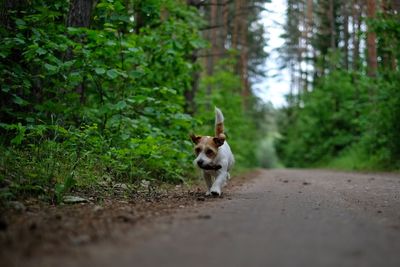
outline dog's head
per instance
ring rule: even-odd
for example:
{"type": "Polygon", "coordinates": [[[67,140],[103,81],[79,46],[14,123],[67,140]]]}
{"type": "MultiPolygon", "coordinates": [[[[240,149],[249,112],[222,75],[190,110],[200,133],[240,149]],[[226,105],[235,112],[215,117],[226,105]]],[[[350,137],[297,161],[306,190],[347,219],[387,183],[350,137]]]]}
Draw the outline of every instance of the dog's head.
{"type": "Polygon", "coordinates": [[[194,161],[194,164],[203,169],[208,170],[216,170],[222,168],[217,164],[216,159],[218,155],[218,148],[224,144],[225,140],[225,135],[221,133],[218,137],[204,136],[199,136],[192,134],[190,136],[194,144],[195,144],[194,151],[196,158],[194,161]]]}

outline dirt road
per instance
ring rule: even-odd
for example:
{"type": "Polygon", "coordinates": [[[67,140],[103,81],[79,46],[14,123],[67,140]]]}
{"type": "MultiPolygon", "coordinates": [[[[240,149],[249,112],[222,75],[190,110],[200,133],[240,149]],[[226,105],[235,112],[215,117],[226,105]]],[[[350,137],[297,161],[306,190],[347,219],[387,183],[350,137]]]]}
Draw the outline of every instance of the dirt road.
{"type": "Polygon", "coordinates": [[[49,255],[31,260],[27,265],[34,266],[175,266],[323,266],[400,266],[400,174],[362,174],[315,170],[268,170],[259,172],[255,179],[217,201],[212,201],[198,207],[186,208],[175,214],[159,218],[148,225],[136,226],[121,239],[84,246],[64,255],[49,255]]]}

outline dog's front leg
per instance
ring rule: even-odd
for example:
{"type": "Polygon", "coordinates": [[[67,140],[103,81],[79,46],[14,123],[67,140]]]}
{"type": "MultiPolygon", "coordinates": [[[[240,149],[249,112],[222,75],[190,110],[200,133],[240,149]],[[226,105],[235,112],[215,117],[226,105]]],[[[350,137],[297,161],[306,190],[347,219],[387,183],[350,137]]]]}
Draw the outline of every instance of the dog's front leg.
{"type": "Polygon", "coordinates": [[[214,183],[213,184],[210,191],[211,193],[211,194],[220,196],[222,192],[222,188],[226,183],[226,181],[228,174],[227,170],[223,169],[219,169],[221,170],[217,171],[217,176],[214,183]]]}
{"type": "Polygon", "coordinates": [[[204,171],[201,173],[203,173],[203,177],[206,183],[207,187],[206,197],[207,195],[208,197],[211,193],[210,191],[212,184],[212,178],[211,174],[208,173],[204,171]]]}

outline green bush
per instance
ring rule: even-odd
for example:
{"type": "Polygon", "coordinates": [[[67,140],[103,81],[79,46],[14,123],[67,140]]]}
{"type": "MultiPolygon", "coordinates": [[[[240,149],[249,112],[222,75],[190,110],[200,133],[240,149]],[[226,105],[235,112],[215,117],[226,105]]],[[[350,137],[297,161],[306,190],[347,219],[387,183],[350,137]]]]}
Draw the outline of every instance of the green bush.
{"type": "Polygon", "coordinates": [[[189,115],[185,114],[183,92],[190,88],[192,73],[195,67],[189,56],[195,50],[205,46],[205,42],[200,38],[199,27],[203,24],[197,11],[180,2],[170,0],[134,2],[136,10],[148,14],[139,29],[125,0],[99,1],[93,11],[91,27],[65,27],[69,6],[69,1],[49,1],[35,0],[28,3],[20,10],[9,10],[11,29],[1,29],[0,62],[1,101],[0,114],[1,127],[0,178],[3,185],[2,196],[10,198],[20,195],[46,195],[59,202],[63,194],[75,186],[87,186],[101,181],[103,177],[112,177],[113,181],[135,182],[142,179],[175,182],[180,182],[190,176],[191,165],[187,163],[191,154],[188,134],[195,122],[189,115]]]}
{"type": "Polygon", "coordinates": [[[399,122],[400,116],[400,94],[398,90],[400,83],[397,76],[382,76],[374,79],[366,77],[361,73],[352,73],[337,70],[322,78],[313,91],[305,95],[300,107],[286,111],[286,115],[291,113],[291,117],[283,115],[281,129],[283,136],[277,143],[279,154],[287,167],[298,166],[325,166],[349,169],[394,169],[399,168],[400,134],[399,122]]]}
{"type": "Polygon", "coordinates": [[[246,168],[258,165],[263,156],[256,144],[266,136],[267,127],[259,122],[272,109],[251,96],[244,113],[239,77],[234,70],[235,63],[228,59],[220,65],[214,76],[203,79],[197,97],[198,111],[194,118],[185,113],[185,92],[191,90],[193,73],[200,71],[200,66],[193,61],[193,54],[208,45],[200,36],[200,29],[204,24],[197,9],[190,7],[183,1],[166,0],[148,1],[99,0],[93,8],[89,27],[70,27],[66,26],[71,1],[32,0],[14,4],[14,9],[7,10],[7,27],[0,28],[0,123],[0,199],[9,199],[28,196],[41,197],[52,202],[59,202],[68,191],[105,183],[137,183],[144,179],[155,182],[181,183],[193,177],[192,154],[192,145],[189,141],[189,133],[194,129],[212,134],[214,121],[213,105],[220,107],[225,115],[229,140],[240,168],[246,168]],[[205,94],[207,85],[215,88],[210,95],[205,94]]]}

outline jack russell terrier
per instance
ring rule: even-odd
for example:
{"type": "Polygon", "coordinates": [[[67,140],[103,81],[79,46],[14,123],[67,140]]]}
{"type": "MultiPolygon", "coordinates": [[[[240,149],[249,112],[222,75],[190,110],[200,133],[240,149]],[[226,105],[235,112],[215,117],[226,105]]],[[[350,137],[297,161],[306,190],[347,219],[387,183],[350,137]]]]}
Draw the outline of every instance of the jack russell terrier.
{"type": "Polygon", "coordinates": [[[215,108],[215,137],[207,136],[199,136],[192,134],[190,136],[195,146],[194,150],[196,157],[194,164],[200,168],[204,179],[207,185],[207,190],[206,195],[220,196],[222,193],[222,187],[226,185],[227,179],[231,179],[229,172],[234,163],[234,157],[228,144],[225,139],[226,139],[224,132],[224,117],[221,111],[217,108],[215,108]]]}

